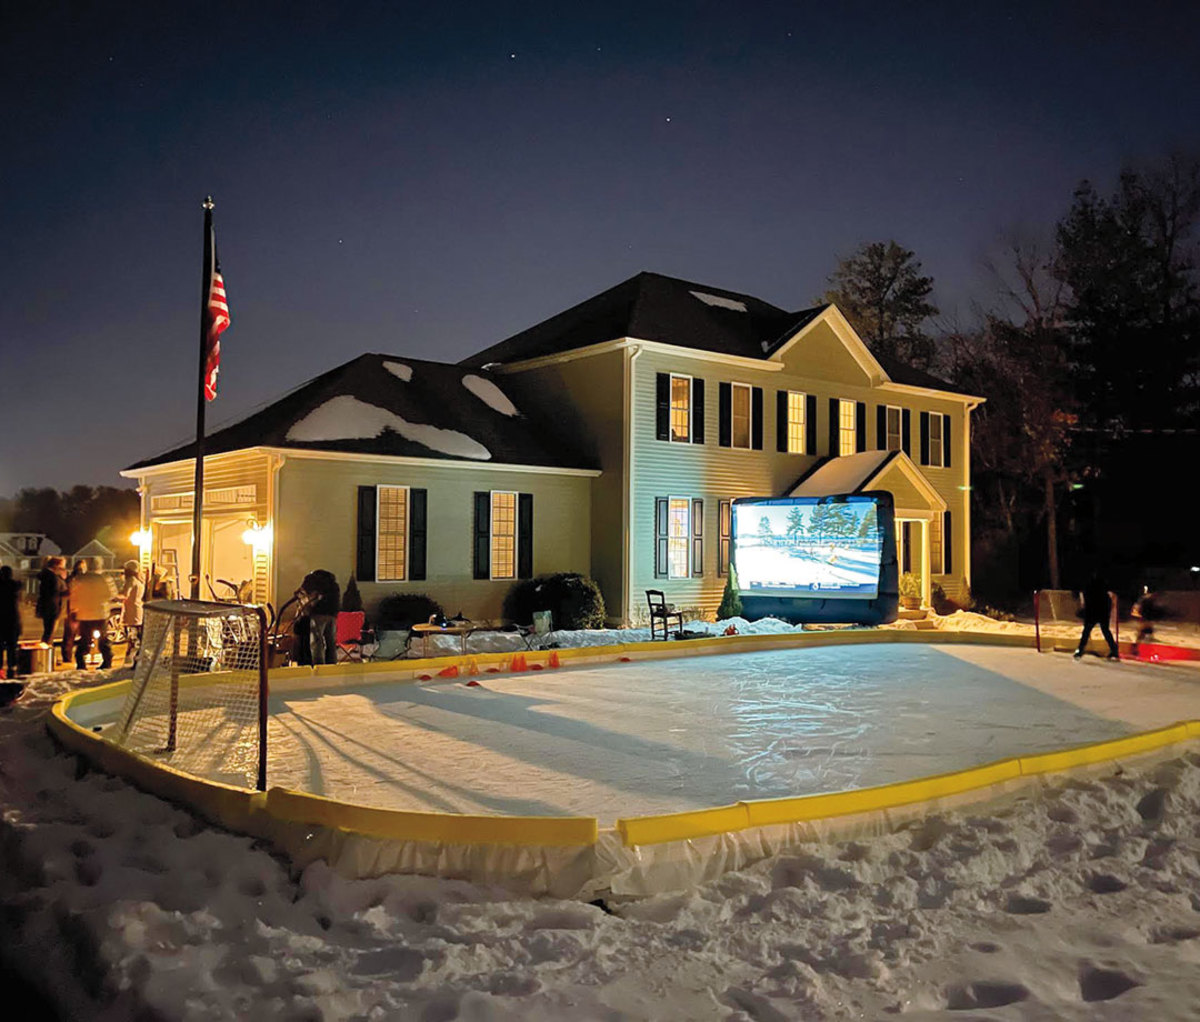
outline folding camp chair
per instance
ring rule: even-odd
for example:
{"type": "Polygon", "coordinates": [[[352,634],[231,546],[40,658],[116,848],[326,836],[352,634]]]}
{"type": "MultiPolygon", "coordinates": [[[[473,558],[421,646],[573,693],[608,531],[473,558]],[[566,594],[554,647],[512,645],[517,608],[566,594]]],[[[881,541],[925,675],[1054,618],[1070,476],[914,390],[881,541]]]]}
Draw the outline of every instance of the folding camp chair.
{"type": "Polygon", "coordinates": [[[338,662],[355,661],[362,661],[362,634],[366,614],[362,611],[343,612],[337,614],[335,640],[338,662]]]}

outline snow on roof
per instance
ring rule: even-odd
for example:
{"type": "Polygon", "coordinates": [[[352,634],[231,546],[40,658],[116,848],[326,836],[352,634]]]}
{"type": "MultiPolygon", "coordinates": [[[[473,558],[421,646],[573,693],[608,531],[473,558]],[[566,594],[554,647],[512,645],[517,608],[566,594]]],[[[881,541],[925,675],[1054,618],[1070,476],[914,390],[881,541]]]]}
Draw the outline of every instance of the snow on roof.
{"type": "Polygon", "coordinates": [[[722,297],[705,292],[695,291],[694,290],[689,293],[706,304],[735,311],[744,312],[748,311],[746,304],[744,302],[722,297]]]}
{"type": "Polygon", "coordinates": [[[383,366],[387,371],[401,380],[406,383],[411,381],[413,373],[412,367],[400,362],[390,361],[383,361],[383,366]]]}
{"type": "Polygon", "coordinates": [[[476,375],[470,374],[463,377],[461,384],[486,404],[498,412],[510,417],[518,415],[518,409],[496,384],[476,375]]]}
{"type": "Polygon", "coordinates": [[[821,465],[794,488],[788,496],[822,496],[856,492],[882,465],[890,457],[892,452],[875,450],[833,458],[821,465]]]}
{"type": "Polygon", "coordinates": [[[375,438],[389,429],[404,438],[444,454],[479,460],[490,460],[491,454],[488,449],[463,433],[424,424],[410,423],[398,414],[348,395],[342,395],[326,401],[293,424],[287,434],[288,441],[305,442],[375,438]]]}

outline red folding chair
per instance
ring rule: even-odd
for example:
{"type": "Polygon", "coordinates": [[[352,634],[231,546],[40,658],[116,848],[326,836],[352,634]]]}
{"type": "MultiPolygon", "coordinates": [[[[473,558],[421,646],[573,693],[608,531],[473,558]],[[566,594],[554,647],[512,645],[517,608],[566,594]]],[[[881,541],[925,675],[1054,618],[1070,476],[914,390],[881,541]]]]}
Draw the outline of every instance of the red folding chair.
{"type": "Polygon", "coordinates": [[[362,633],[366,615],[362,610],[352,612],[341,612],[337,615],[335,640],[338,662],[355,661],[362,661],[362,633]]]}

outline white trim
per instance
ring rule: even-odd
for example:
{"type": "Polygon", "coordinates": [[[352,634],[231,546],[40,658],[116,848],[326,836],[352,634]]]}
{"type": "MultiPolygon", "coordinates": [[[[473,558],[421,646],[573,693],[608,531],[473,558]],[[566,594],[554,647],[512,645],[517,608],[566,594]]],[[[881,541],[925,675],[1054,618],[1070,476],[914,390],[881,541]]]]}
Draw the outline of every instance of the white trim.
{"type": "Polygon", "coordinates": [[[968,405],[968,411],[986,402],[986,398],[949,391],[892,382],[888,381],[878,385],[876,389],[891,393],[919,396],[930,397],[968,405]]]}
{"type": "Polygon", "coordinates": [[[617,612],[620,619],[625,624],[631,623],[632,607],[632,588],[636,565],[634,547],[631,531],[633,506],[634,452],[634,434],[636,409],[635,392],[635,363],[643,350],[641,345],[624,346],[623,375],[623,415],[622,540],[624,554],[621,585],[622,605],[617,612]]]}
{"type": "Polygon", "coordinates": [[[493,363],[488,371],[499,374],[518,372],[571,361],[634,347],[655,353],[742,368],[768,372],[779,372],[785,368],[782,364],[765,359],[707,351],[682,344],[670,344],[626,336],[561,352],[508,363],[493,363]]]}
{"type": "Polygon", "coordinates": [[[692,550],[693,528],[692,517],[693,503],[694,497],[668,494],[666,498],[668,502],[667,559],[667,581],[683,581],[693,577],[692,550]],[[672,565],[671,544],[673,537],[671,533],[671,505],[672,501],[683,501],[686,507],[687,519],[687,524],[683,538],[685,544],[686,566],[684,575],[676,576],[671,574],[672,565]]]}
{"type": "MultiPolygon", "coordinates": [[[[350,452],[326,451],[298,448],[284,448],[258,446],[205,456],[206,465],[215,459],[252,454],[277,454],[298,459],[348,461],[412,465],[430,467],[479,469],[487,471],[503,471],[566,475],[594,478],[602,474],[601,470],[539,466],[452,459],[442,459],[350,452]]],[[[173,469],[192,463],[193,457],[172,462],[120,472],[123,477],[141,479],[146,475],[173,469]]]]}
{"type": "Polygon", "coordinates": [[[408,574],[410,550],[411,524],[411,487],[401,484],[375,484],[375,490],[376,506],[375,511],[376,516],[374,581],[381,582],[408,581],[408,574]],[[380,493],[383,489],[396,490],[403,490],[405,503],[404,558],[405,575],[398,577],[383,577],[380,572],[380,547],[379,540],[381,531],[380,526],[380,493]]]}

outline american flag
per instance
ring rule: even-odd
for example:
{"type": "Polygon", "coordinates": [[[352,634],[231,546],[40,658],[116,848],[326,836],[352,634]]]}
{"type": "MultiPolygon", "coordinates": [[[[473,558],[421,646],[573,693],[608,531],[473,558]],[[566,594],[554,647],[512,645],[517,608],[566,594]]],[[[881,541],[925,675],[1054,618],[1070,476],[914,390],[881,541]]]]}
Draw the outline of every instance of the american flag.
{"type": "Polygon", "coordinates": [[[230,316],[223,278],[216,257],[214,238],[213,247],[213,262],[208,291],[207,308],[209,323],[207,338],[207,350],[204,385],[205,397],[208,402],[214,400],[217,394],[217,381],[220,359],[220,336],[230,324],[230,316]]]}

